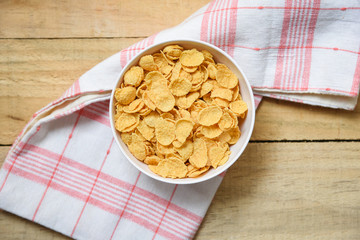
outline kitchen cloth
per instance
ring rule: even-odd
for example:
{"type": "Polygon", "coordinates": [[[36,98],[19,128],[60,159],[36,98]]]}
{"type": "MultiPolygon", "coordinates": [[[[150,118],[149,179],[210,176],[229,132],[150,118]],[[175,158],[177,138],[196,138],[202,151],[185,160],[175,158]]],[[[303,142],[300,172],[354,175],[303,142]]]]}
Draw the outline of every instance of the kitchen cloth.
{"type": "Polygon", "coordinates": [[[103,61],[80,77],[64,94],[61,98],[51,103],[36,113],[17,138],[8,154],[0,172],[0,208],[77,239],[192,239],[203,219],[217,189],[223,179],[223,175],[198,184],[186,185],[172,185],[153,180],[141,173],[126,160],[115,143],[111,132],[108,111],[110,93],[122,68],[136,53],[157,42],[180,38],[188,38],[206,41],[219,47],[231,55],[243,69],[256,94],[256,105],[265,96],[303,103],[351,110],[355,107],[359,91],[360,69],[360,3],[354,0],[342,1],[299,0],[295,1],[226,0],[211,2],[199,10],[178,26],[162,31],[129,47],[103,61]]]}

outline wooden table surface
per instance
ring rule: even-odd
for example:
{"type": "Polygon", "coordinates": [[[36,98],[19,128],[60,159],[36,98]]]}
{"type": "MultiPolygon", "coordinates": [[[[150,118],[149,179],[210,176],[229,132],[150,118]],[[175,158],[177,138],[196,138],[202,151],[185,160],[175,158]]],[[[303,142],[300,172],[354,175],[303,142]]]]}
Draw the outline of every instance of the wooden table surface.
{"type": "MultiPolygon", "coordinates": [[[[242,157],[230,169],[224,179],[197,234],[195,239],[360,239],[360,105],[353,112],[323,108],[269,99],[264,99],[257,112],[255,128],[251,141],[242,157]]],[[[102,60],[135,42],[163,29],[176,25],[209,1],[207,0],[135,0],[131,1],[119,0],[96,1],[37,0],[19,1],[1,0],[0,5],[0,156],[1,165],[14,139],[35,111],[56,99],[83,73],[102,60]]],[[[67,237],[36,224],[0,210],[0,239],[67,239],[67,237]]]]}

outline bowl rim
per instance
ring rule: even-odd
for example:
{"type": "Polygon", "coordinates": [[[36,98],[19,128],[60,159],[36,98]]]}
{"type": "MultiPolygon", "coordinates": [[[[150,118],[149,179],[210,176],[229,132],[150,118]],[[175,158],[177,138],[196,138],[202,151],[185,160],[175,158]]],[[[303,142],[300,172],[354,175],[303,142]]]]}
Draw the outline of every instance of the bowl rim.
{"type": "Polygon", "coordinates": [[[118,76],[116,81],[112,89],[109,106],[109,110],[110,122],[112,134],[121,152],[130,163],[137,169],[141,172],[153,179],[166,183],[177,184],[193,184],[203,182],[216,177],[224,172],[236,162],[242,154],[247,146],[253,132],[255,121],[255,106],[254,95],[250,84],[246,76],[241,68],[231,56],[221,49],[209,43],[200,40],[192,39],[183,38],[179,39],[174,39],[162,41],[151,45],[145,48],[132,57],[122,69],[118,76]],[[251,119],[249,132],[246,137],[245,142],[241,147],[234,157],[234,160],[229,164],[227,166],[223,165],[225,167],[220,171],[213,175],[204,175],[200,177],[194,178],[183,178],[179,179],[167,178],[162,177],[154,173],[154,175],[151,175],[136,165],[129,157],[121,145],[118,139],[117,135],[117,131],[115,128],[113,118],[113,113],[112,109],[114,101],[114,96],[115,90],[125,72],[129,67],[134,65],[133,60],[147,51],[160,45],[165,45],[176,44],[180,45],[183,43],[194,43],[207,46],[208,47],[214,49],[219,52],[227,58],[239,71],[243,77],[246,84],[246,87],[249,92],[250,98],[250,102],[246,104],[250,104],[253,110],[250,114],[251,119]]]}

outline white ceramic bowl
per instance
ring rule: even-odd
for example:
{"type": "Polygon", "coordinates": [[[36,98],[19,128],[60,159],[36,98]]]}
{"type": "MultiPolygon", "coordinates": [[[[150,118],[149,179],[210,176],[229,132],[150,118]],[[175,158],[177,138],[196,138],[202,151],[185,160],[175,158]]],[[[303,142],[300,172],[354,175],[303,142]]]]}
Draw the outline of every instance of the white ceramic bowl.
{"type": "Polygon", "coordinates": [[[186,40],[174,40],[158,43],[147,48],[140,52],[123,68],[111,94],[110,107],[109,107],[112,131],[115,139],[122,152],[131,163],[139,170],[150,177],[166,183],[179,184],[187,184],[198,183],[212,178],[220,174],[230,167],[240,156],[243,152],[247,145],[251,136],[253,130],[255,119],[255,107],[253,93],[251,87],[242,70],[232,58],[226,53],[215,46],[205,42],[194,40],[184,39],[186,40]],[[195,48],[199,50],[207,50],[214,56],[214,60],[218,63],[222,63],[229,67],[237,76],[239,80],[241,96],[248,106],[248,112],[245,121],[239,121],[239,125],[242,133],[240,138],[236,144],[230,147],[231,153],[227,162],[216,169],[211,168],[208,172],[196,178],[173,179],[162,177],[152,172],[145,163],[141,162],[132,155],[125,144],[122,140],[119,133],[114,126],[114,117],[115,113],[114,102],[114,95],[115,89],[119,87],[123,80],[124,73],[132,66],[137,65],[141,56],[155,53],[167,46],[172,44],[176,44],[180,45],[186,49],[190,49],[195,48]]]}

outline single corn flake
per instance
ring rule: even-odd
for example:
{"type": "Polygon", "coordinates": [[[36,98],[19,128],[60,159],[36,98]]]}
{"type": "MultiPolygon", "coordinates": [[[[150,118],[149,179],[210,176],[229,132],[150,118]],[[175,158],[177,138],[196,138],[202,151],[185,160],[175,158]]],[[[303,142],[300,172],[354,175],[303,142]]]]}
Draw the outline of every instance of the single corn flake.
{"type": "Polygon", "coordinates": [[[192,87],[192,83],[189,80],[185,79],[176,79],[170,82],[169,88],[171,92],[174,96],[183,96],[187,94],[188,94],[192,87]]]}
{"type": "Polygon", "coordinates": [[[156,112],[151,112],[150,114],[145,117],[144,117],[143,121],[150,127],[153,127],[154,128],[158,119],[160,118],[160,115],[156,112]]]}
{"type": "Polygon", "coordinates": [[[202,50],[201,53],[202,51],[205,60],[212,60],[213,58],[212,54],[208,51],[206,50],[202,50]]]}
{"type": "Polygon", "coordinates": [[[158,69],[157,65],[155,64],[154,59],[152,55],[146,55],[142,57],[141,57],[139,62],[139,66],[143,68],[144,70],[149,71],[157,71],[158,69]]]}
{"type": "Polygon", "coordinates": [[[141,134],[138,130],[136,130],[131,134],[132,140],[131,138],[131,142],[145,142],[146,140],[141,134]]]}
{"type": "Polygon", "coordinates": [[[207,67],[208,72],[209,74],[209,78],[214,79],[216,79],[217,69],[215,65],[216,64],[209,64],[207,67]]]}
{"type": "MultiPolygon", "coordinates": [[[[191,171],[190,170],[187,174],[188,177],[193,178],[198,177],[209,170],[210,166],[206,166],[204,167],[199,169],[195,168],[194,167],[191,171]]],[[[188,165],[191,166],[193,165],[188,165]]]]}
{"type": "Polygon", "coordinates": [[[146,147],[145,142],[132,142],[128,147],[130,152],[138,159],[142,161],[146,158],[146,147]]]}
{"type": "Polygon", "coordinates": [[[123,107],[123,111],[127,113],[135,113],[140,111],[144,106],[144,101],[143,103],[142,99],[136,99],[127,106],[123,107]]]}
{"type": "Polygon", "coordinates": [[[173,178],[183,178],[186,176],[187,172],[187,168],[185,164],[182,161],[175,158],[171,158],[167,159],[164,159],[159,162],[157,166],[153,165],[149,165],[150,170],[159,175],[166,178],[166,177],[173,178]]]}
{"type": "Polygon", "coordinates": [[[160,115],[163,119],[168,119],[175,120],[175,119],[174,115],[169,112],[166,112],[160,115]]]}
{"type": "Polygon", "coordinates": [[[115,126],[116,129],[121,132],[129,132],[135,129],[139,123],[139,116],[136,114],[122,113],[120,116],[116,121],[115,126]]]}
{"type": "Polygon", "coordinates": [[[175,124],[175,132],[176,138],[180,143],[184,143],[190,134],[193,129],[194,124],[191,120],[187,119],[179,119],[175,124]]]}
{"type": "Polygon", "coordinates": [[[154,137],[154,128],[149,127],[145,122],[146,121],[140,121],[139,125],[137,127],[138,130],[145,139],[149,141],[154,137]]]}
{"type": "Polygon", "coordinates": [[[131,142],[132,138],[132,134],[127,132],[123,132],[125,133],[121,133],[121,138],[126,145],[129,145],[131,142]]]}
{"type": "Polygon", "coordinates": [[[223,132],[219,135],[218,140],[221,142],[226,143],[230,141],[231,140],[231,136],[230,135],[228,132],[223,132]]]}
{"type": "Polygon", "coordinates": [[[165,77],[158,71],[153,71],[146,74],[145,79],[144,78],[145,83],[149,89],[150,90],[154,88],[166,88],[167,84],[167,81],[165,77]]]}
{"type": "Polygon", "coordinates": [[[156,144],[156,148],[158,152],[164,155],[165,155],[169,154],[174,153],[174,149],[172,145],[171,144],[167,146],[165,146],[161,144],[158,141],[156,144]]]}
{"type": "Polygon", "coordinates": [[[178,61],[175,65],[173,69],[172,68],[172,73],[170,79],[170,81],[172,81],[179,78],[180,76],[181,67],[182,67],[180,62],[178,61]]]}
{"type": "Polygon", "coordinates": [[[247,109],[247,105],[244,101],[240,100],[236,100],[238,101],[231,102],[229,105],[230,110],[236,114],[236,116],[239,116],[246,112],[248,108],[247,109]]]}
{"type": "Polygon", "coordinates": [[[190,73],[194,73],[198,68],[197,66],[193,67],[189,67],[182,65],[182,69],[186,72],[190,73]]]}
{"type": "Polygon", "coordinates": [[[167,112],[173,109],[173,108],[175,104],[175,100],[174,96],[169,92],[171,91],[162,91],[158,90],[160,91],[154,91],[155,97],[155,106],[163,112],[167,112]]]}
{"type": "Polygon", "coordinates": [[[160,159],[159,157],[155,155],[150,155],[152,156],[147,156],[144,161],[144,163],[148,164],[149,165],[159,165],[157,164],[161,161],[161,157],[160,159]]]}
{"type": "Polygon", "coordinates": [[[143,93],[146,91],[147,87],[148,86],[144,83],[143,83],[137,88],[136,93],[136,97],[141,98],[142,98],[143,93]]]}
{"type": "Polygon", "coordinates": [[[142,68],[137,66],[133,66],[125,73],[124,78],[124,83],[127,85],[135,86],[135,87],[139,86],[144,78],[144,72],[142,68]]]}
{"type": "Polygon", "coordinates": [[[135,100],[136,96],[136,89],[133,87],[128,86],[130,87],[118,88],[115,91],[115,92],[114,96],[117,101],[122,105],[127,105],[131,103],[131,102],[135,100]]]}
{"type": "Polygon", "coordinates": [[[175,148],[175,149],[180,155],[182,157],[186,160],[189,159],[193,152],[193,150],[194,146],[192,141],[188,140],[186,140],[185,143],[182,144],[179,148],[175,148]]]}
{"type": "Polygon", "coordinates": [[[182,96],[177,98],[175,103],[179,108],[186,109],[190,108],[191,106],[199,96],[200,94],[197,92],[192,92],[186,95],[187,96],[182,96]]]}
{"type": "Polygon", "coordinates": [[[218,106],[224,108],[228,108],[229,106],[229,101],[226,100],[221,98],[216,97],[214,98],[213,98],[212,102],[218,106]]]}
{"type": "Polygon", "coordinates": [[[181,46],[177,45],[168,45],[170,46],[166,46],[163,50],[163,51],[168,58],[172,60],[177,60],[180,56],[182,52],[183,48],[181,46]]]}
{"type": "Polygon", "coordinates": [[[217,147],[211,147],[213,148],[209,149],[209,156],[211,164],[212,167],[216,169],[218,166],[220,162],[223,158],[225,154],[226,149],[225,151],[223,148],[217,147]]]}
{"type": "Polygon", "coordinates": [[[226,65],[222,64],[218,64],[217,66],[216,79],[219,84],[223,87],[230,89],[235,87],[238,83],[238,80],[236,76],[226,65]]]}
{"type": "Polygon", "coordinates": [[[210,126],[217,123],[220,119],[222,115],[222,111],[219,107],[215,106],[211,106],[206,108],[205,108],[199,112],[198,119],[199,123],[204,126],[210,126]]]}
{"type": "Polygon", "coordinates": [[[147,107],[153,111],[157,108],[156,107],[155,102],[154,104],[155,98],[153,98],[155,97],[151,98],[152,93],[148,91],[145,91],[142,95],[142,99],[144,103],[147,107]]]}
{"type": "Polygon", "coordinates": [[[233,92],[229,89],[223,88],[216,88],[218,89],[214,89],[211,93],[211,98],[215,98],[216,97],[227,100],[227,101],[231,101],[232,99],[233,92]]]}
{"type": "Polygon", "coordinates": [[[240,131],[239,127],[234,127],[236,128],[233,128],[227,131],[227,133],[230,135],[231,139],[227,142],[230,144],[235,144],[237,142],[241,135],[241,131],[240,131]]]}
{"type": "Polygon", "coordinates": [[[187,67],[194,67],[199,66],[204,60],[204,54],[195,49],[190,49],[192,50],[186,50],[182,52],[179,59],[182,65],[183,65],[187,67]]]}
{"type": "Polygon", "coordinates": [[[202,126],[201,129],[201,133],[206,137],[212,139],[218,137],[222,132],[222,131],[216,123],[215,125],[209,126],[202,126]]]}
{"type": "Polygon", "coordinates": [[[207,149],[205,141],[201,138],[195,138],[194,141],[194,147],[193,154],[190,156],[189,161],[194,167],[199,168],[205,167],[208,160],[207,153],[207,149]]]}
{"type": "Polygon", "coordinates": [[[208,82],[204,82],[201,87],[200,93],[200,97],[202,97],[207,94],[213,89],[213,85],[210,82],[206,81],[208,82]]]}
{"type": "Polygon", "coordinates": [[[218,123],[219,127],[222,131],[226,131],[233,127],[235,126],[233,126],[234,124],[234,120],[228,111],[225,110],[218,123]]]}
{"type": "Polygon", "coordinates": [[[173,141],[175,138],[175,124],[172,123],[161,118],[160,118],[156,121],[155,128],[155,135],[159,143],[165,146],[170,145],[173,141]]]}

